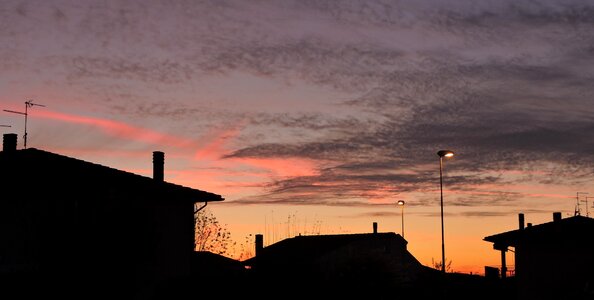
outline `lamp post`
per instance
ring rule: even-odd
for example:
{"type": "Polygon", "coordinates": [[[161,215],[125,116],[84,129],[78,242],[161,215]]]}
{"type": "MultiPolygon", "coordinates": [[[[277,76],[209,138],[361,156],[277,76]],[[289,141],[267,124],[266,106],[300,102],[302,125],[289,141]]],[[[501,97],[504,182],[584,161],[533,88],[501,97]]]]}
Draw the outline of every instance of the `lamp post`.
{"type": "Polygon", "coordinates": [[[441,222],[441,231],[442,253],[442,260],[441,269],[442,273],[446,273],[445,264],[446,266],[445,255],[444,229],[443,206],[443,177],[442,173],[443,163],[443,157],[449,158],[454,156],[453,151],[447,150],[441,150],[436,153],[439,157],[440,167],[440,192],[441,222]]]}
{"type": "Polygon", "coordinates": [[[401,200],[400,199],[397,203],[401,208],[401,230],[402,236],[404,239],[404,209],[405,201],[401,200]]]}

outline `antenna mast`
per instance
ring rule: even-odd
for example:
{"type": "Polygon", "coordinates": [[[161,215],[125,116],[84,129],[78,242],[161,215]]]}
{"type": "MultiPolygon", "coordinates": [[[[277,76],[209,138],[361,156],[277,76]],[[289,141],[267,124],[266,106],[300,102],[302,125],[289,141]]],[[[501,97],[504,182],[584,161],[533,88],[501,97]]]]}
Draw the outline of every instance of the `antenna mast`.
{"type": "Polygon", "coordinates": [[[36,106],[45,107],[45,105],[34,103],[33,104],[33,100],[29,100],[25,102],[25,112],[14,111],[10,110],[5,110],[3,111],[7,112],[24,115],[25,116],[24,131],[24,147],[26,150],[27,146],[27,124],[28,112],[28,108],[31,107],[36,106]]]}
{"type": "Polygon", "coordinates": [[[586,216],[589,217],[589,213],[588,206],[589,208],[588,204],[589,206],[588,202],[588,198],[594,198],[592,197],[585,196],[586,210],[586,216]]]}
{"type": "Polygon", "coordinates": [[[0,125],[0,127],[12,127],[9,125],[0,125]]]}
{"type": "Polygon", "coordinates": [[[578,216],[581,215],[580,207],[580,203],[579,196],[581,194],[588,194],[588,192],[576,192],[576,205],[574,213],[574,216],[578,216]]]}

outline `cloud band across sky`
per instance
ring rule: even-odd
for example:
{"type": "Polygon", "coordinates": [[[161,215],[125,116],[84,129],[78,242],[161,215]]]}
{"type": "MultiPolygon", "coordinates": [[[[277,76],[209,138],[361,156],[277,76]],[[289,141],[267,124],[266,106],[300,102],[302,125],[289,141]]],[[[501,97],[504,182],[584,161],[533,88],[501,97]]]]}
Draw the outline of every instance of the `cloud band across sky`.
{"type": "Polygon", "coordinates": [[[235,162],[259,168],[271,161],[268,180],[259,192],[227,200],[238,203],[297,203],[331,205],[375,205],[394,196],[416,195],[422,203],[435,204],[437,150],[448,147],[457,151],[455,159],[447,163],[448,187],[456,196],[451,204],[463,206],[513,202],[536,193],[523,187],[558,186],[561,191],[582,189],[594,179],[594,113],[592,80],[594,76],[594,7],[585,1],[447,1],[339,1],[295,1],[267,2],[221,1],[141,1],[82,3],[75,1],[30,2],[26,1],[3,1],[0,5],[0,62],[4,103],[16,103],[26,97],[51,97],[55,111],[39,113],[78,124],[87,120],[57,112],[74,100],[98,108],[110,121],[97,123],[109,133],[117,132],[143,143],[161,142],[171,146],[194,147],[194,153],[203,153],[219,167],[235,162]],[[222,147],[208,148],[195,139],[214,131],[235,130],[222,147]],[[295,173],[280,160],[299,162],[306,166],[295,173]],[[126,119],[146,120],[144,126],[126,125],[126,119]],[[152,133],[178,131],[176,136],[152,133]]]}

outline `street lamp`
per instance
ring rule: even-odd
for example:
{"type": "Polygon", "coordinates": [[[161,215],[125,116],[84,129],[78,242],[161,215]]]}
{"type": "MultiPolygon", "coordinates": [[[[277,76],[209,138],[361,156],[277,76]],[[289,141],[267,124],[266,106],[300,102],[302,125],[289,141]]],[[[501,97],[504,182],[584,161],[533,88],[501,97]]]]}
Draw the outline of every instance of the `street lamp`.
{"type": "Polygon", "coordinates": [[[406,201],[400,200],[396,203],[401,207],[401,216],[402,222],[401,226],[402,236],[404,239],[404,208],[405,202],[406,201]]]}
{"type": "Polygon", "coordinates": [[[436,153],[439,157],[440,167],[440,190],[441,198],[440,196],[441,218],[441,230],[442,252],[442,261],[441,268],[442,273],[446,273],[445,267],[446,263],[445,258],[445,253],[444,230],[443,207],[443,178],[442,173],[443,157],[449,158],[454,156],[454,152],[449,150],[441,150],[436,153]]]}

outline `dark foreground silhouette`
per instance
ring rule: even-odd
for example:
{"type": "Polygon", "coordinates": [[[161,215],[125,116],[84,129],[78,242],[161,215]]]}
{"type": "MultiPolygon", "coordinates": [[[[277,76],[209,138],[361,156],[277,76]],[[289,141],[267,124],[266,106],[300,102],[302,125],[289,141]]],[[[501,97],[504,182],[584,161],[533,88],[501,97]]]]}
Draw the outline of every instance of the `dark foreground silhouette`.
{"type": "Polygon", "coordinates": [[[222,196],[165,182],[163,176],[164,153],[153,152],[154,179],[61,155],[32,148],[17,150],[16,134],[4,134],[3,150],[0,154],[0,181],[2,185],[0,208],[0,293],[18,298],[49,297],[85,299],[149,299],[173,285],[191,277],[194,240],[194,203],[199,202],[222,201],[222,196]]]}
{"type": "Polygon", "coordinates": [[[242,262],[205,252],[194,252],[194,206],[196,202],[223,201],[219,195],[165,182],[163,174],[164,155],[160,151],[153,154],[153,179],[37,149],[16,150],[16,134],[4,135],[3,150],[0,154],[0,182],[3,188],[0,203],[0,299],[186,299],[243,297],[261,299],[567,299],[575,300],[594,299],[594,247],[590,237],[594,227],[593,219],[580,216],[562,219],[557,214],[553,222],[502,233],[484,238],[505,255],[514,246],[516,258],[516,277],[510,278],[449,273],[445,274],[422,265],[407,249],[407,241],[398,234],[376,232],[360,234],[297,236],[263,248],[262,235],[257,235],[255,257],[242,262]]]}

